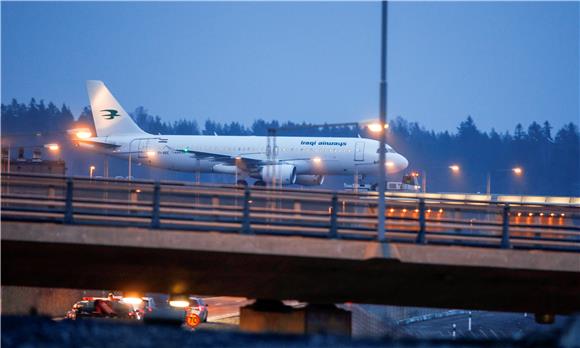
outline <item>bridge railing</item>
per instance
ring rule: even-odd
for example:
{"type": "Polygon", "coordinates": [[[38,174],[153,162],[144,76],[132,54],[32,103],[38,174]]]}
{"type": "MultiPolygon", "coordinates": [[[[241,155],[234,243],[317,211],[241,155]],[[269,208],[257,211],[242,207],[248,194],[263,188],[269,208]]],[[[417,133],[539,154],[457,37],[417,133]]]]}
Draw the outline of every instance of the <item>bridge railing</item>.
{"type": "MultiPolygon", "coordinates": [[[[68,224],[139,227],[193,231],[214,231],[228,233],[263,234],[362,240],[377,240],[377,194],[360,194],[319,190],[278,189],[224,185],[199,185],[181,182],[159,182],[140,180],[91,179],[83,177],[65,177],[46,175],[16,174],[4,174],[2,178],[2,221],[54,222],[68,224]]],[[[385,227],[389,241],[411,243],[457,245],[485,247],[561,250],[580,252],[580,207],[572,205],[552,204],[530,204],[475,200],[431,199],[388,194],[385,227]]]]}

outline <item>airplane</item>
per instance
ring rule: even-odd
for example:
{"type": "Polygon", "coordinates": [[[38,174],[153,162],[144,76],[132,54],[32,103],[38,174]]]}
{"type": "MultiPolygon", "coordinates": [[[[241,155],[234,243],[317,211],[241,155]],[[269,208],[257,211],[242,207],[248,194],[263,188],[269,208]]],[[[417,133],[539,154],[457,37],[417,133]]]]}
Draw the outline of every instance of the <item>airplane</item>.
{"type": "MultiPolygon", "coordinates": [[[[321,185],[327,175],[372,175],[378,173],[379,142],[372,139],[350,137],[346,138],[328,137],[277,136],[275,146],[269,145],[268,136],[155,135],[143,132],[118,102],[102,81],[88,80],[87,87],[96,134],[84,139],[76,139],[76,143],[81,147],[155,167],[186,172],[215,173],[237,175],[239,184],[247,185],[247,178],[254,178],[256,186],[297,184],[307,186],[321,185]]],[[[387,173],[394,173],[404,170],[408,165],[408,160],[390,146],[386,145],[386,165],[387,173]]]]}

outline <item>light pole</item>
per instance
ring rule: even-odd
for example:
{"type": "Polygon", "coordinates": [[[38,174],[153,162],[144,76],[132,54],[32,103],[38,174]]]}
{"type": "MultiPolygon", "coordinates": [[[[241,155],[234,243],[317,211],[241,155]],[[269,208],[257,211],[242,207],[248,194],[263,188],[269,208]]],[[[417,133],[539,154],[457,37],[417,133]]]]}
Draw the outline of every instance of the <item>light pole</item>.
{"type": "MultiPolygon", "coordinates": [[[[140,138],[135,138],[130,141],[128,145],[128,180],[132,180],[132,156],[131,147],[133,142],[139,140],[157,140],[161,138],[157,137],[142,137],[140,138]]],[[[149,155],[149,150],[148,153],[149,155]]]]}
{"type": "Polygon", "coordinates": [[[89,176],[91,180],[93,178],[94,172],[96,168],[94,165],[91,165],[89,168],[89,176]]]}
{"type": "Polygon", "coordinates": [[[510,172],[510,171],[514,173],[514,175],[519,176],[523,175],[523,170],[521,167],[517,166],[517,167],[506,169],[499,169],[487,172],[486,181],[486,194],[489,195],[491,194],[491,173],[494,172],[510,172]]]}
{"type": "MultiPolygon", "coordinates": [[[[448,168],[453,174],[457,174],[460,172],[461,168],[460,166],[456,164],[452,164],[447,167],[433,167],[430,169],[437,169],[448,168]]],[[[426,170],[422,170],[422,189],[423,193],[427,192],[426,187],[427,189],[427,172],[426,170]]]]}
{"type": "Polygon", "coordinates": [[[386,130],[387,118],[386,120],[387,108],[387,87],[386,76],[387,54],[387,38],[388,2],[384,0],[381,2],[382,8],[381,43],[381,69],[380,92],[379,124],[381,128],[379,146],[379,187],[378,192],[379,196],[378,209],[378,241],[382,243],[386,241],[385,234],[385,212],[386,208],[385,195],[386,168],[386,130]]]}

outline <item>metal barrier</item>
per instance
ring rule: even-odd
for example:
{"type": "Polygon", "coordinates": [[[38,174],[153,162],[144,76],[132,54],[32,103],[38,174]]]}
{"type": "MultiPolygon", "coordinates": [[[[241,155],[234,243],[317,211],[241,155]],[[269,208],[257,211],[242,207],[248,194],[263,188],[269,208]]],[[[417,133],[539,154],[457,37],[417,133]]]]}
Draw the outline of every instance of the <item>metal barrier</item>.
{"type": "MultiPolygon", "coordinates": [[[[334,192],[321,190],[279,189],[225,185],[196,184],[183,182],[157,182],[142,180],[126,180],[9,173],[2,176],[2,220],[112,226],[145,227],[153,229],[167,229],[232,233],[282,235],[360,240],[377,240],[377,193],[334,192]]],[[[413,197],[388,193],[385,226],[388,241],[409,243],[455,245],[483,247],[556,250],[580,252],[580,207],[572,204],[523,203],[439,198],[413,197]]]]}

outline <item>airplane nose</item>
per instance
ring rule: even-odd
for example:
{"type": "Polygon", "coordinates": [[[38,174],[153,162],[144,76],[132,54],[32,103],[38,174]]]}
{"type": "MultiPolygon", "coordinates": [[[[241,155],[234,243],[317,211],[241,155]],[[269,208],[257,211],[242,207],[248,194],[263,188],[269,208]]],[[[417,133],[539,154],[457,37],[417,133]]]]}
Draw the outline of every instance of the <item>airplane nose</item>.
{"type": "Polygon", "coordinates": [[[390,154],[388,155],[387,164],[387,172],[390,173],[396,173],[401,171],[407,168],[409,163],[407,159],[403,156],[397,153],[395,154],[390,154]]]}
{"type": "Polygon", "coordinates": [[[397,166],[400,169],[398,170],[403,170],[407,168],[409,163],[407,159],[403,156],[399,154],[398,153],[397,166]]]}

